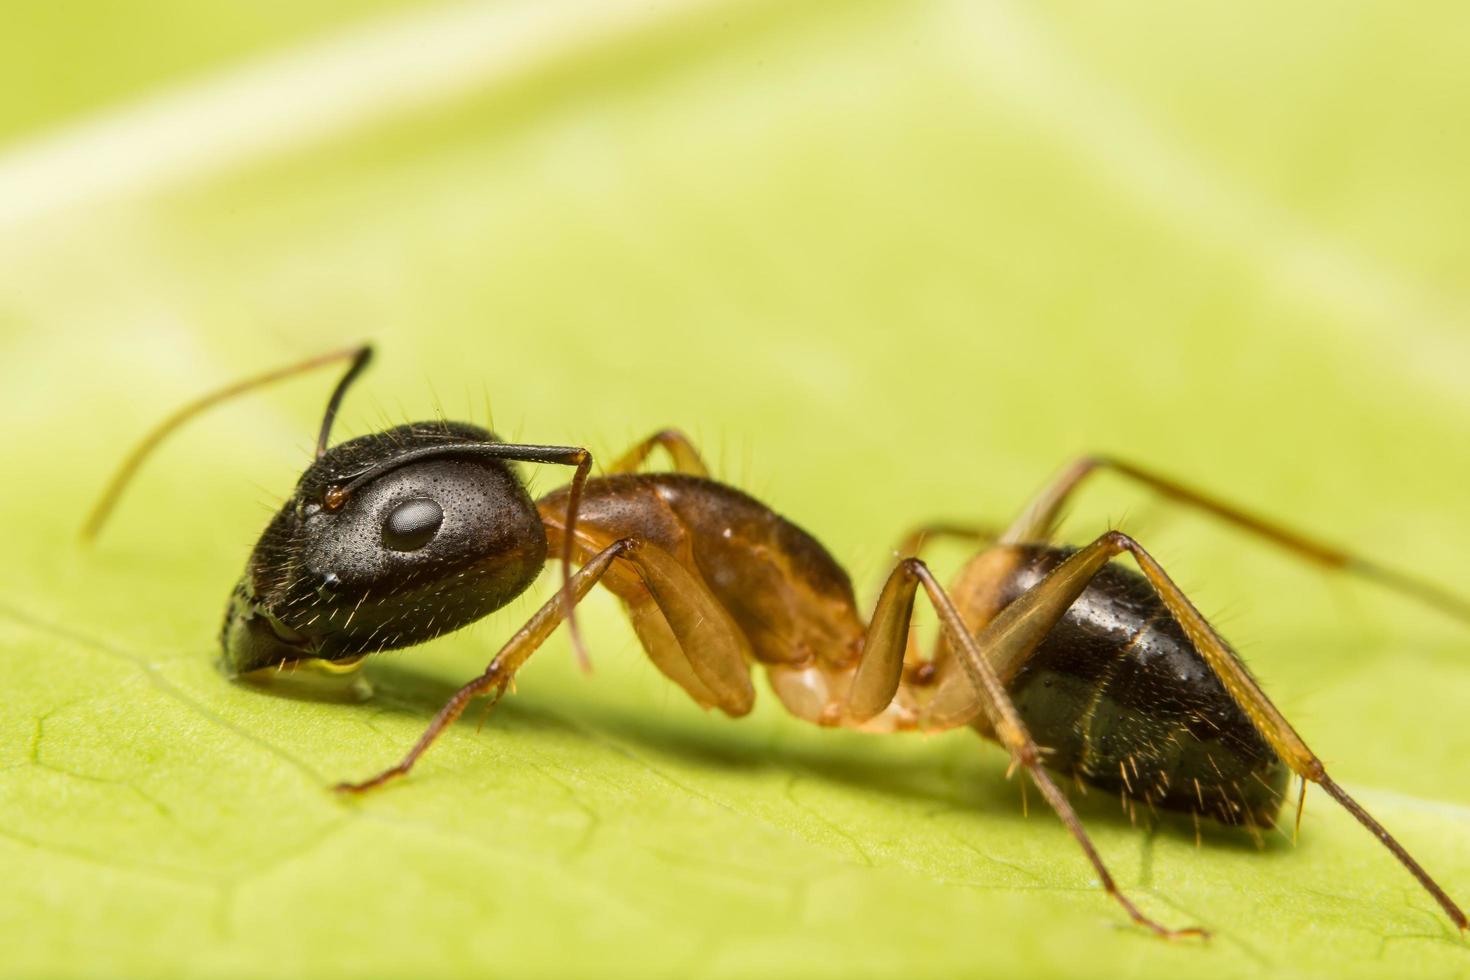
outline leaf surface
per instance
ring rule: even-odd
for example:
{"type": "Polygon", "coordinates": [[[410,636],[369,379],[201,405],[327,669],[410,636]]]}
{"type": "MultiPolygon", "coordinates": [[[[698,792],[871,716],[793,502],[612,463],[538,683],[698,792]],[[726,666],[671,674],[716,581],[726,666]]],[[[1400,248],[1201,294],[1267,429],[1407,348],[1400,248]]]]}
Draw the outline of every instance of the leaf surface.
{"type": "MultiPolygon", "coordinates": [[[[1003,753],[966,732],[892,739],[813,729],[783,715],[768,692],[741,723],[703,714],[646,663],[613,601],[592,599],[583,620],[597,670],[583,678],[558,636],[481,729],[468,715],[404,783],[357,802],[337,800],[325,787],[387,766],[531,611],[535,597],[430,646],[374,658],[367,704],[293,700],[226,683],[213,668],[221,607],[257,533],[305,463],[328,379],[303,380],[213,412],[150,461],[97,549],[75,544],[84,510],[127,445],[172,408],[215,384],[366,336],[382,355],[345,409],[342,436],[437,413],[489,422],[508,438],[589,444],[603,460],[662,425],[685,427],[726,477],[821,537],[870,595],[901,533],[924,519],[1007,520],[1068,457],[1092,449],[1121,454],[1460,589],[1470,535],[1465,237],[1470,198],[1459,7],[1406,17],[1385,6],[1083,9],[1015,4],[557,4],[478,7],[315,3],[289,23],[229,22],[152,32],[33,16],[2,43],[20,50],[67,50],[80,76],[39,106],[0,96],[0,403],[7,431],[0,631],[0,971],[52,975],[980,976],[1466,976],[1470,953],[1425,893],[1348,817],[1311,793],[1297,846],[1169,821],[1145,829],[1096,792],[1078,805],[1116,876],[1153,915],[1214,930],[1211,944],[1160,943],[1126,925],[1061,827],[1005,780],[1003,753]],[[151,60],[148,72],[118,59],[118,37],[151,60]]],[[[1461,901],[1470,901],[1470,633],[1438,615],[1302,568],[1105,477],[1067,521],[1075,540],[1117,523],[1141,537],[1222,626],[1331,769],[1461,901]]]]}

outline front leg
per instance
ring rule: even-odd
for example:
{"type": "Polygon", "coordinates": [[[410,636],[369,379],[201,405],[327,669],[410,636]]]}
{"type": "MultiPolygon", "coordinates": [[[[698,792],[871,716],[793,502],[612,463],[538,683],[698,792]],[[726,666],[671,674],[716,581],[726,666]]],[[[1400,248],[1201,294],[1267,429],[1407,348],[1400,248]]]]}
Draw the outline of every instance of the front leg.
{"type": "MultiPolygon", "coordinates": [[[[456,721],[474,699],[493,691],[497,701],[520,667],[541,645],[563,619],[568,606],[566,596],[560,592],[543,604],[531,618],[502,648],[484,672],[457,691],[435,716],[418,740],[401,761],[369,779],[357,783],[343,782],[335,787],[336,791],[357,794],[371,790],[407,773],[450,724],[456,721]]],[[[632,542],[619,541],[604,550],[580,568],[570,581],[570,604],[579,603],[608,570],[614,559],[628,550],[632,542]]]]}
{"type": "MultiPolygon", "coordinates": [[[[626,563],[658,606],[670,640],[679,650],[690,651],[688,659],[701,685],[729,715],[748,713],[755,697],[745,660],[746,650],[743,638],[718,602],[669,555],[656,546],[631,538],[622,538],[605,547],[584,564],[570,580],[571,605],[578,603],[620,562],[626,563]]],[[[504,645],[483,674],[466,684],[441,708],[412,749],[398,763],[366,781],[338,784],[337,791],[358,794],[407,774],[416,762],[477,697],[493,693],[497,701],[520,667],[542,645],[564,618],[568,605],[561,593],[547,600],[518,632],[504,645]]]]}

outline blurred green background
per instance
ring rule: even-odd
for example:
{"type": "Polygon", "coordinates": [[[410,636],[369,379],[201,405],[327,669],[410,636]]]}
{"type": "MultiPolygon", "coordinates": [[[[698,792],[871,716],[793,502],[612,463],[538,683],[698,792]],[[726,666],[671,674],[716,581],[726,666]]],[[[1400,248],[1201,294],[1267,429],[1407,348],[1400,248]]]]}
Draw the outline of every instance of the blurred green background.
{"type": "MultiPolygon", "coordinates": [[[[1119,878],[1154,915],[1215,930],[1211,944],[1163,944],[1127,926],[1052,816],[1023,809],[1001,752],[966,733],[899,739],[811,729],[784,716],[768,694],[747,721],[704,715],[645,662],[613,601],[597,597],[584,618],[597,672],[581,677],[558,636],[481,730],[461,723],[404,785],[349,805],[324,788],[396,760],[451,688],[482,666],[535,598],[424,648],[375,658],[376,698],[359,706],[288,700],[225,684],[212,667],[220,613],[252,542],[305,463],[329,379],[302,380],[216,411],[151,461],[98,549],[76,545],[81,514],[127,445],[183,400],[228,380],[366,336],[382,355],[344,412],[342,436],[437,413],[494,424],[508,438],[587,444],[604,458],[666,424],[692,432],[721,473],[820,536],[870,596],[901,532],[926,518],[1005,520],[1068,458],[1089,449],[1124,455],[1466,591],[1470,165],[1470,10],[1455,4],[614,3],[601,0],[444,5],[391,0],[237,4],[144,0],[128,4],[10,4],[0,36],[0,404],[6,429],[0,612],[0,969],[6,975],[1040,976],[1470,976],[1470,952],[1430,901],[1360,827],[1312,793],[1298,846],[1176,826],[1133,828],[1112,799],[1081,800],[1082,813],[1119,878]]],[[[1329,766],[1462,901],[1470,900],[1470,633],[1450,620],[1305,569],[1105,477],[1080,500],[1066,529],[1080,540],[1116,522],[1143,538],[1235,642],[1329,766]]]]}

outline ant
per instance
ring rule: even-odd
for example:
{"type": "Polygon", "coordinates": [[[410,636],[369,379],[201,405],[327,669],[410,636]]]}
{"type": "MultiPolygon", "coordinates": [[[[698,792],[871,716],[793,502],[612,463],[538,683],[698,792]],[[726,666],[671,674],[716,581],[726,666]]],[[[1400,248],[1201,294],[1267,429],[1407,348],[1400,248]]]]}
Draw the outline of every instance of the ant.
{"type": "Polygon", "coordinates": [[[739,718],[753,708],[752,665],[762,667],[783,706],[807,722],[876,732],[933,731],[968,725],[1010,753],[1009,775],[1023,769],[1090,860],[1104,890],[1139,924],[1161,937],[1206,936],[1201,928],[1170,929],[1141,912],[1117,885],[1048,769],[1145,805],[1255,830],[1274,826],[1292,773],[1299,777],[1297,828],[1308,782],[1316,783],[1387,847],[1463,931],[1470,927],[1463,911],[1393,836],[1336,783],[1225,642],[1143,546],[1116,529],[1075,550],[1051,542],[1062,507],[1089,475],[1104,468],[1326,567],[1353,573],[1470,621],[1470,602],[1115,458],[1085,457],[1067,468],[1000,534],[941,524],[910,534],[865,623],[847,575],[818,541],[759,501],[710,477],[695,447],[678,431],[664,430],[638,444],[596,478],[586,448],[505,443],[481,427],[449,420],[408,424],[327,446],[338,406],[373,354],[367,345],[331,352],[242,381],[192,402],[164,420],[125,460],[84,527],[93,538],[142,461],[170,431],[219,401],[331,363],[349,362],[326,407],[313,461],[257,543],[227,608],[221,635],[224,670],[239,679],[297,667],[349,673],[371,653],[414,645],[465,626],[510,602],[537,578],[551,551],[561,555],[561,587],[503,646],[486,669],[452,696],[401,761],[365,781],[335,787],[356,795],[403,775],[478,696],[498,702],[517,671],[565,618],[577,657],[586,665],[574,607],[599,582],[620,598],[651,661],[702,706],[739,718]],[[939,535],[991,539],[946,591],[918,555],[924,541],[939,535]],[[924,659],[910,640],[910,616],[921,588],[938,615],[942,631],[934,656],[924,659]],[[572,467],[571,483],[534,501],[511,465],[520,462],[572,467]],[[639,473],[655,448],[670,456],[674,472],[639,473]],[[1138,572],[1111,562],[1127,552],[1138,572]]]}

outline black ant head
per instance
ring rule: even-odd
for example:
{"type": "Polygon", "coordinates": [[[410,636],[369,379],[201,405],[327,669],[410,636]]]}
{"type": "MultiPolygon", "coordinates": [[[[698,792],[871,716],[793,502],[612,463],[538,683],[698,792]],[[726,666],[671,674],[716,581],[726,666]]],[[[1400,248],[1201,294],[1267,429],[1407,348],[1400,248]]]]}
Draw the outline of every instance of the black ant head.
{"type": "Polygon", "coordinates": [[[294,493],[263,533],[231,598],[222,633],[225,669],[233,675],[303,664],[347,668],[369,653],[417,644],[462,627],[505,605],[530,585],[544,564],[548,542],[535,505],[508,461],[487,454],[499,443],[490,432],[464,423],[436,422],[407,425],[345,442],[326,451],[302,476],[294,493]]]}

